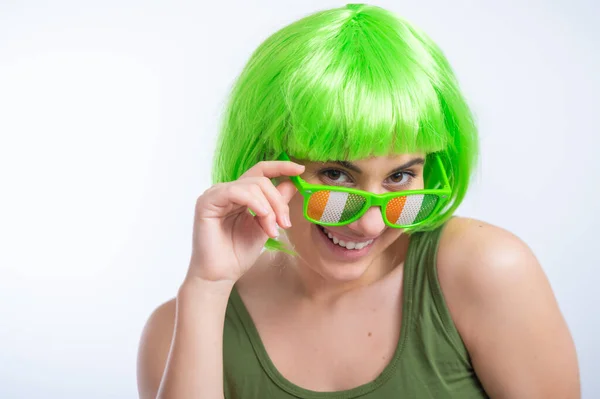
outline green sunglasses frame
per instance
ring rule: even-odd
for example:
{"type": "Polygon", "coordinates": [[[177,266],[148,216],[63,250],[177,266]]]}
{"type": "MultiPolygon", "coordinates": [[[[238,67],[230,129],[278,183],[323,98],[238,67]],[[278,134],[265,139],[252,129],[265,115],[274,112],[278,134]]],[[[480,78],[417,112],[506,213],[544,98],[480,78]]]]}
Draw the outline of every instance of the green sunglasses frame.
{"type": "MultiPolygon", "coordinates": [[[[325,226],[341,226],[349,224],[357,220],[365,214],[367,210],[374,206],[379,206],[384,221],[387,226],[394,228],[411,228],[419,226],[427,222],[437,214],[447,200],[451,193],[451,189],[448,178],[439,154],[434,155],[440,173],[442,188],[414,190],[407,190],[382,194],[376,194],[366,191],[346,187],[310,184],[298,176],[288,176],[300,193],[304,198],[303,212],[306,219],[312,223],[325,226]],[[308,216],[309,197],[314,193],[323,190],[344,192],[362,196],[366,201],[362,210],[350,219],[343,222],[331,223],[316,221],[308,216]],[[387,204],[390,200],[398,197],[414,195],[421,194],[438,195],[438,200],[435,207],[429,216],[419,222],[408,225],[400,225],[392,223],[388,220],[385,211],[387,204]]],[[[276,159],[284,161],[291,161],[288,155],[284,151],[276,159]]]]}

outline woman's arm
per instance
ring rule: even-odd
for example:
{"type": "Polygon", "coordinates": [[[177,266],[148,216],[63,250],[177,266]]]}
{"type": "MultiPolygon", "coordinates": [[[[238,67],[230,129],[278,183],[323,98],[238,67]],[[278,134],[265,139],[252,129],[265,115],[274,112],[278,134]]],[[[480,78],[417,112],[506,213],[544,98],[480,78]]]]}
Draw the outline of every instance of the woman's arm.
{"type": "Polygon", "coordinates": [[[452,316],[471,357],[474,368],[487,393],[494,399],[571,399],[580,398],[579,371],[574,343],[545,274],[529,248],[518,238],[506,231],[491,225],[471,219],[455,218],[448,225],[443,234],[438,255],[438,276],[452,316]]]}
{"type": "Polygon", "coordinates": [[[187,280],[180,288],[177,298],[162,305],[152,313],[143,331],[138,356],[138,391],[141,399],[223,399],[223,366],[222,353],[224,320],[227,303],[232,287],[231,283],[217,282],[205,282],[198,280],[187,280]]]}

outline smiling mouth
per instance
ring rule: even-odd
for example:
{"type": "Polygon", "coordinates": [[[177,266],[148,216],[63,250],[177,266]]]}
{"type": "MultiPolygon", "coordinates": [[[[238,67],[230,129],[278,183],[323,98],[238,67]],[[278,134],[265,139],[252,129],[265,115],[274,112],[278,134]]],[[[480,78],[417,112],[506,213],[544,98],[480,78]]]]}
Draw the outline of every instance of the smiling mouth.
{"type": "Polygon", "coordinates": [[[349,250],[359,250],[371,245],[375,239],[371,239],[366,241],[358,242],[341,240],[336,237],[330,233],[326,231],[324,227],[317,225],[317,226],[323,233],[328,239],[336,245],[349,250]]]}

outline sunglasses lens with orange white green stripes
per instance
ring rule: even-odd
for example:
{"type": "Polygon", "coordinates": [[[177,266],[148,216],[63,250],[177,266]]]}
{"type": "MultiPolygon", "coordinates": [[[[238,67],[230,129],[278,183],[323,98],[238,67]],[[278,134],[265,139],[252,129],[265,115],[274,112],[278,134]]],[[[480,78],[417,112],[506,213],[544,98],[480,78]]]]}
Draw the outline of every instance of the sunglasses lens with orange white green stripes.
{"type": "MultiPolygon", "coordinates": [[[[367,197],[359,194],[333,190],[317,190],[305,199],[305,215],[308,220],[318,224],[331,225],[344,225],[354,221],[364,214],[370,205],[367,197]]],[[[398,193],[398,195],[388,198],[382,208],[382,213],[387,224],[399,228],[414,225],[423,221],[432,215],[440,199],[438,194],[408,194],[398,193]]]]}

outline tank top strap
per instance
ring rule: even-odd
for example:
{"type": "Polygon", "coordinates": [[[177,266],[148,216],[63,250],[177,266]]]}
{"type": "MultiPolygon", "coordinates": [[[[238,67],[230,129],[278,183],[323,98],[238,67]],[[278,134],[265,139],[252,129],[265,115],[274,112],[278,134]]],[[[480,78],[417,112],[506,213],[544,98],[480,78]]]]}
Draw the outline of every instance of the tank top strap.
{"type": "MultiPolygon", "coordinates": [[[[460,361],[466,367],[471,368],[470,357],[451,316],[442,291],[438,277],[437,260],[439,246],[446,223],[431,231],[413,233],[411,237],[410,249],[405,260],[405,278],[409,279],[410,293],[404,298],[409,302],[406,307],[410,314],[409,320],[411,331],[410,337],[412,341],[417,340],[421,344],[416,346],[427,351],[439,351],[435,355],[439,358],[449,358],[460,361]]],[[[410,342],[407,346],[415,348],[415,342],[410,342]]]]}

